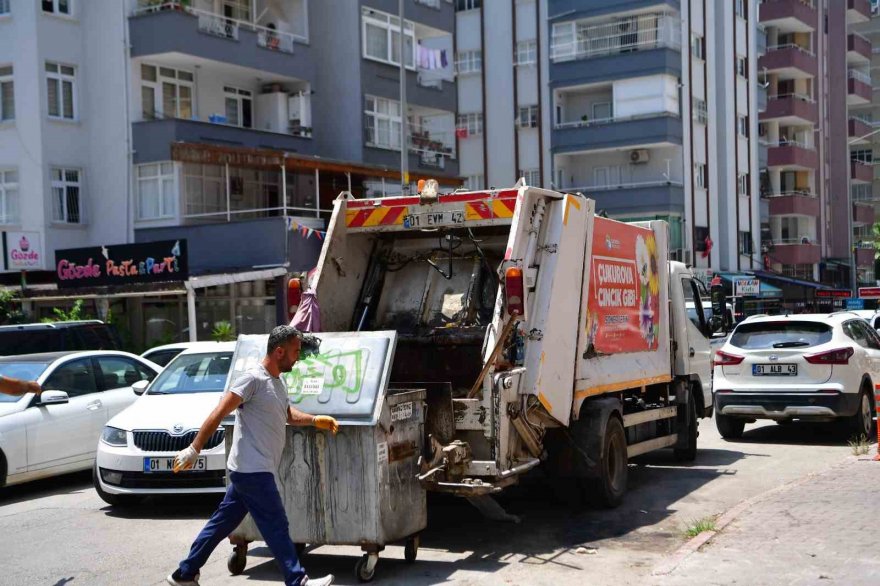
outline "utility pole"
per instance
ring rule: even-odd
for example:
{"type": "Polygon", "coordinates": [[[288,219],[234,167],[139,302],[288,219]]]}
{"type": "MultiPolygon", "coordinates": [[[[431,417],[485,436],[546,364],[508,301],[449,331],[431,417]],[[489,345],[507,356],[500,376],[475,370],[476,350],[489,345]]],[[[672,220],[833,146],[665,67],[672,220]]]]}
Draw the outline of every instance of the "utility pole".
{"type": "Polygon", "coordinates": [[[401,130],[400,142],[401,152],[401,195],[405,196],[409,194],[408,149],[407,133],[408,119],[407,113],[406,76],[405,53],[406,49],[405,36],[405,27],[404,10],[405,0],[399,0],[399,9],[400,31],[399,35],[400,85],[400,100],[401,130]]]}

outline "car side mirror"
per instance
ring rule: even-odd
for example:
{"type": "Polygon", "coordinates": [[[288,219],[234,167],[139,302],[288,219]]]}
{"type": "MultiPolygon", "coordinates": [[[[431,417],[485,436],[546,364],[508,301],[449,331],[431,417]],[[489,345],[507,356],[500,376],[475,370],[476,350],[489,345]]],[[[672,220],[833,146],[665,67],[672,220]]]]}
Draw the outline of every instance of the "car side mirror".
{"type": "Polygon", "coordinates": [[[724,331],[724,321],[721,317],[717,315],[713,315],[708,321],[708,328],[711,335],[719,334],[724,331]]]}
{"type": "Polygon", "coordinates": [[[65,404],[69,402],[69,396],[67,392],[55,390],[49,390],[41,392],[40,396],[40,400],[39,404],[42,406],[65,404]]]}
{"type": "Polygon", "coordinates": [[[134,383],[133,383],[131,387],[134,393],[139,396],[144,394],[150,382],[146,380],[140,380],[134,383]]]}

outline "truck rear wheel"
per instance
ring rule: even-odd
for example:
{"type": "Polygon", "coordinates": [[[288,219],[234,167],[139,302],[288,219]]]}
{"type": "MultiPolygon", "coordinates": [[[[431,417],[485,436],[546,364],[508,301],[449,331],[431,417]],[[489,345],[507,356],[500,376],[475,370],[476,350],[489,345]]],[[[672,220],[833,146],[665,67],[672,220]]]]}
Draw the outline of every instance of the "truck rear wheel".
{"type": "Polygon", "coordinates": [[[606,425],[601,458],[597,468],[598,478],[591,479],[590,486],[591,500],[604,507],[613,508],[621,504],[627,487],[628,467],[627,444],[623,425],[618,417],[611,415],[608,420],[606,425]]]}
{"type": "Polygon", "coordinates": [[[686,447],[678,448],[674,448],[674,456],[676,460],[684,462],[690,462],[696,459],[697,452],[698,424],[696,403],[692,395],[686,408],[688,409],[687,428],[685,432],[687,435],[687,443],[686,447]]]}

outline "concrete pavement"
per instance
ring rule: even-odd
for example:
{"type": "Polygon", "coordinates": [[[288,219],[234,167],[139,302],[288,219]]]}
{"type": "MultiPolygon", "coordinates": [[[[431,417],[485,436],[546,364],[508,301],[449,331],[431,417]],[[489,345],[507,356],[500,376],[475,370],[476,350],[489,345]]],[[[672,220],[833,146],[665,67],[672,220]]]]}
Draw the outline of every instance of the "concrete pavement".
{"type": "Polygon", "coordinates": [[[843,463],[823,472],[805,477],[774,491],[750,505],[700,549],[687,557],[667,575],[651,577],[660,586],[680,586],[695,584],[718,585],[831,585],[866,586],[880,584],[880,563],[878,531],[880,524],[880,462],[862,457],[848,459],[843,463]]]}

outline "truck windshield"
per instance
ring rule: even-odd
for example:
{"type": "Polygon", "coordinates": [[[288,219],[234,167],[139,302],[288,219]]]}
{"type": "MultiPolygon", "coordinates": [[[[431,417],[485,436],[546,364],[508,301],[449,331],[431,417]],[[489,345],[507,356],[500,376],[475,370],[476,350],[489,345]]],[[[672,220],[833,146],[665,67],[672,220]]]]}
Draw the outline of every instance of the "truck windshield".
{"type": "Polygon", "coordinates": [[[801,348],[819,345],[829,342],[832,337],[832,329],[830,325],[814,322],[784,321],[786,322],[772,322],[748,323],[740,325],[731,336],[730,344],[738,348],[754,350],[761,349],[786,348],[801,348]]]}

